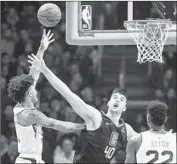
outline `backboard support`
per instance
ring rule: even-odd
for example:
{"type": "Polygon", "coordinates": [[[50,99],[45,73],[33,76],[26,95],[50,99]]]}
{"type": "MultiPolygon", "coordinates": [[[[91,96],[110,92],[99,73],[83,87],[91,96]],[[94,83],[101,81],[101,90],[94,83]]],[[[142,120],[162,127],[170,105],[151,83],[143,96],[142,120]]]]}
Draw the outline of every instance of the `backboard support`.
{"type": "MultiPolygon", "coordinates": [[[[69,1],[71,2],[66,2],[66,42],[71,45],[135,45],[131,36],[128,32],[128,31],[124,29],[116,30],[91,30],[93,29],[88,30],[84,30],[80,28],[81,14],[81,2],[73,2],[69,1]]],[[[172,28],[170,30],[170,34],[167,40],[166,45],[176,45],[176,24],[173,24],[172,28]]],[[[127,12],[128,18],[126,19],[130,20],[133,19],[133,7],[132,2],[128,2],[128,6],[127,4],[128,10],[127,9],[128,13],[127,12]]],[[[93,13],[91,17],[94,17],[93,13]]]]}

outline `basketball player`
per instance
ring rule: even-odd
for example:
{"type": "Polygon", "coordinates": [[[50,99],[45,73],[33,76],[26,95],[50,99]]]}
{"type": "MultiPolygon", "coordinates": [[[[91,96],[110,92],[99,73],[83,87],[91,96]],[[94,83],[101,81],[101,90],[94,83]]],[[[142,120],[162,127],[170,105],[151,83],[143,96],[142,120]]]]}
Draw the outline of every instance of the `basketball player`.
{"type": "MultiPolygon", "coordinates": [[[[14,119],[16,131],[18,142],[18,149],[19,155],[16,160],[16,163],[44,163],[41,156],[42,152],[42,143],[43,137],[42,126],[44,127],[51,128],[56,130],[68,132],[69,131],[74,131],[83,129],[85,125],[70,123],[72,122],[66,122],[60,121],[47,117],[42,113],[35,108],[35,105],[37,101],[37,93],[35,87],[37,81],[39,77],[39,73],[33,66],[30,71],[29,75],[22,74],[24,75],[17,76],[10,81],[8,85],[8,89],[9,95],[17,104],[13,109],[14,115],[14,119]]],[[[53,34],[50,34],[50,30],[46,35],[45,29],[44,31],[39,50],[37,54],[38,59],[42,57],[49,44],[55,40],[53,39],[51,40],[53,34]]]]}
{"type": "Polygon", "coordinates": [[[83,8],[82,15],[82,19],[83,19],[89,28],[90,25],[90,21],[91,17],[88,6],[87,4],[84,10],[83,8]]]}
{"type": "Polygon", "coordinates": [[[168,108],[167,105],[161,102],[157,101],[152,101],[147,107],[147,121],[149,128],[149,130],[141,133],[136,136],[132,137],[132,139],[128,142],[127,149],[127,157],[125,163],[176,163],[176,134],[166,131],[165,130],[164,122],[165,123],[167,119],[167,112],[168,108]]]}
{"type": "Polygon", "coordinates": [[[48,69],[43,59],[39,59],[33,55],[27,57],[29,58],[28,62],[30,63],[37,69],[42,72],[54,88],[67,100],[78,115],[82,117],[85,121],[87,126],[87,130],[82,130],[79,139],[76,150],[74,159],[74,163],[109,163],[120,149],[125,150],[126,148],[127,140],[131,137],[136,134],[130,125],[124,123],[123,119],[120,119],[122,112],[126,110],[126,105],[127,99],[125,94],[122,90],[116,89],[114,90],[108,103],[108,113],[106,114],[100,112],[95,108],[87,104],[68,88],[69,87],[65,84],[48,69]]]}

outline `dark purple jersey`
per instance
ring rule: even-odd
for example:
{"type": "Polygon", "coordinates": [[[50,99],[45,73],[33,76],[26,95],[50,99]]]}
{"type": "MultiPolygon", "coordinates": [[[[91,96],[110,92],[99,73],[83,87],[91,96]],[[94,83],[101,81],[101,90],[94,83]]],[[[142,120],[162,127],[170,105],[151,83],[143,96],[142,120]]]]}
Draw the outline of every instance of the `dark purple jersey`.
{"type": "Polygon", "coordinates": [[[115,155],[116,155],[118,151],[122,149],[125,150],[127,143],[127,134],[125,125],[124,121],[120,118],[120,125],[118,128],[102,111],[102,121],[101,125],[98,129],[94,131],[82,130],[76,147],[76,150],[74,158],[74,163],[110,163],[110,162],[115,155]]]}

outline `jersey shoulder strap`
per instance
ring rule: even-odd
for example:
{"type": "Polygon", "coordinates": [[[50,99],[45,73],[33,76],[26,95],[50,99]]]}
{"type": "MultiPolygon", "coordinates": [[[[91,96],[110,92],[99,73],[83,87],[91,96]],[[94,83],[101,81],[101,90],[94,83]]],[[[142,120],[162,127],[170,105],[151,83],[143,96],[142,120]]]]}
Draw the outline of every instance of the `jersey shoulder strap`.
{"type": "Polygon", "coordinates": [[[21,112],[21,111],[25,110],[25,108],[21,107],[18,103],[14,108],[13,110],[14,116],[21,112]]]}

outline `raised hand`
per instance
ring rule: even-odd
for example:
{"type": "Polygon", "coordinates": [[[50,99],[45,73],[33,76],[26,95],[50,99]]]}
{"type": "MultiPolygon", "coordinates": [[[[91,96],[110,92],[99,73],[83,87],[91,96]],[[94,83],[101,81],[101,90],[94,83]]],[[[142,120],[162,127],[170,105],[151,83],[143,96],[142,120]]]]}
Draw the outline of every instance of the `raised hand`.
{"type": "Polygon", "coordinates": [[[37,70],[41,72],[43,72],[46,67],[44,60],[41,58],[40,59],[38,58],[33,54],[29,55],[28,56],[28,64],[29,62],[31,64],[30,68],[33,67],[37,70]]]}
{"type": "Polygon", "coordinates": [[[52,34],[50,29],[46,35],[46,31],[44,28],[43,32],[42,39],[41,38],[40,48],[45,51],[48,47],[50,43],[54,42],[55,40],[56,39],[52,39],[53,33],[52,34]]]}

